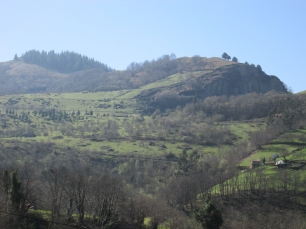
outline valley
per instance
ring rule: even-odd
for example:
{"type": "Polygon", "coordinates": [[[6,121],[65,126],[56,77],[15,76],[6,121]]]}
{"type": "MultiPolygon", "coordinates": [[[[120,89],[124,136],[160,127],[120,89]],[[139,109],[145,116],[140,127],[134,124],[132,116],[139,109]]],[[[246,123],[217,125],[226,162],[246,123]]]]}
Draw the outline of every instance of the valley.
{"type": "MultiPolygon", "coordinates": [[[[66,228],[66,226],[96,228],[150,228],[154,229],[187,228],[202,228],[203,215],[210,214],[226,228],[255,228],[260,217],[268,220],[271,216],[276,220],[261,228],[275,228],[292,223],[292,215],[303,216],[305,209],[305,172],[306,142],[305,120],[306,114],[305,93],[292,94],[276,76],[268,76],[258,67],[217,58],[185,57],[172,59],[167,55],[151,62],[133,63],[123,72],[104,67],[74,71],[66,68],[61,72],[18,60],[0,64],[2,83],[9,77],[10,87],[2,86],[0,101],[0,157],[2,176],[1,197],[8,207],[9,212],[18,212],[19,217],[15,225],[21,222],[28,229],[32,222],[35,228],[66,228]],[[12,189],[21,195],[18,204],[11,199],[12,189]],[[284,160],[287,168],[277,168],[275,162],[284,160]],[[250,168],[250,160],[258,160],[258,167],[250,168]],[[13,186],[13,178],[22,184],[18,190],[13,186]],[[284,213],[288,214],[285,222],[280,220],[284,213]],[[30,204],[34,209],[27,209],[25,204],[30,204]],[[212,214],[207,206],[217,210],[212,214]],[[275,200],[284,200],[281,204],[275,200]]],[[[2,217],[4,223],[13,222],[11,217],[2,217]]],[[[306,222],[295,220],[296,225],[302,227],[306,222]]]]}

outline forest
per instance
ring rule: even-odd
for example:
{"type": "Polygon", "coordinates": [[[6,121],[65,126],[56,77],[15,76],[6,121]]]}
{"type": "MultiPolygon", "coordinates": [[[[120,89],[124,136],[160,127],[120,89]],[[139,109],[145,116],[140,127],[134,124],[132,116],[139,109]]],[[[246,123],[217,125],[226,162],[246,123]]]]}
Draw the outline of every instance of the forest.
{"type": "MultiPolygon", "coordinates": [[[[68,73],[90,69],[94,68],[98,68],[103,70],[107,72],[113,70],[106,65],[100,62],[83,55],[73,52],[66,51],[59,53],[55,53],[53,50],[48,52],[44,51],[41,52],[36,50],[30,50],[21,55],[20,59],[25,62],[30,64],[34,64],[63,73],[68,73]]],[[[14,59],[18,60],[17,54],[14,59]]]]}

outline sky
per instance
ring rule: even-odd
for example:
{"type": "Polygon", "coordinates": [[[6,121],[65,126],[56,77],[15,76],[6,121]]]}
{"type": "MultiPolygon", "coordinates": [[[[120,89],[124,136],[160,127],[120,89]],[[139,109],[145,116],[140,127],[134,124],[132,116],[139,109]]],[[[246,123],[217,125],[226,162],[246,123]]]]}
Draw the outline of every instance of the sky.
{"type": "Polygon", "coordinates": [[[203,57],[220,57],[224,51],[231,56],[237,57],[239,62],[246,62],[260,65],[267,74],[279,77],[294,93],[306,90],[306,0],[300,0],[134,0],[26,0],[1,1],[0,28],[0,62],[12,60],[15,54],[19,56],[31,49],[60,52],[65,51],[73,51],[97,60],[117,70],[124,70],[132,62],[141,62],[158,58],[163,55],[173,53],[178,57],[199,55],[203,57]]]}

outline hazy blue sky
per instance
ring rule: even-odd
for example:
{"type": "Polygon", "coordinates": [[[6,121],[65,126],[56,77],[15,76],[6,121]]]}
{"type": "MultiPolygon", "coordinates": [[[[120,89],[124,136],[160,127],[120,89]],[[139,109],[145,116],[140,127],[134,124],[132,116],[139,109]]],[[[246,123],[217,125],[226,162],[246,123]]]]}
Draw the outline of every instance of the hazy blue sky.
{"type": "Polygon", "coordinates": [[[174,53],[178,57],[199,55],[205,57],[220,57],[223,52],[227,52],[231,57],[236,56],[240,62],[246,62],[260,64],[263,70],[268,74],[277,76],[296,92],[306,90],[306,81],[305,77],[306,67],[306,0],[252,0],[213,0],[209,1],[203,0],[114,0],[87,1],[73,0],[54,0],[18,1],[1,1],[0,28],[0,62],[13,59],[14,53],[20,55],[26,51],[31,49],[60,52],[68,50],[77,52],[100,61],[118,70],[125,69],[132,61],[141,62],[145,60],[151,60],[163,55],[174,53]]]}

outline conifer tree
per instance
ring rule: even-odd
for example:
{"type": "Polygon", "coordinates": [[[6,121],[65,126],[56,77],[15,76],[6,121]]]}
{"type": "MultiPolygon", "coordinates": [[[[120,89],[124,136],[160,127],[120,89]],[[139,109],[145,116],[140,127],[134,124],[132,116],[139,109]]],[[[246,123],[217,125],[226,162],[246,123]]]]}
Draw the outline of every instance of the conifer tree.
{"type": "Polygon", "coordinates": [[[12,171],[10,184],[9,197],[10,201],[14,210],[18,210],[19,209],[20,203],[23,197],[23,194],[21,188],[22,182],[18,180],[17,175],[17,171],[16,169],[13,173],[12,171]]]}
{"type": "Polygon", "coordinates": [[[223,222],[223,217],[222,219],[221,211],[216,208],[215,205],[212,204],[210,200],[210,196],[208,194],[205,201],[205,206],[199,210],[195,212],[195,217],[197,221],[201,224],[203,229],[218,229],[222,226],[223,222]]]}

